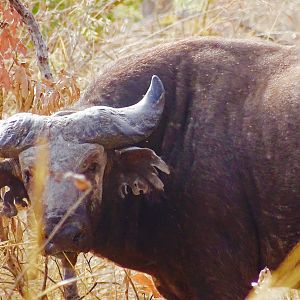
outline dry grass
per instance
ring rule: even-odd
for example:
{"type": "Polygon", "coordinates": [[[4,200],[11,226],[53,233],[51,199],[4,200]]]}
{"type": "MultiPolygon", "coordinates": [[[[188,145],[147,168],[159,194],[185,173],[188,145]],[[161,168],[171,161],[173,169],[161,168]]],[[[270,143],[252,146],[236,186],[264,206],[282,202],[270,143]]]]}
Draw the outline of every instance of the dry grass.
{"type": "MultiPolygon", "coordinates": [[[[29,50],[27,56],[21,58],[23,65],[11,65],[11,71],[18,74],[20,66],[25,66],[28,73],[26,78],[28,86],[35,93],[31,110],[44,113],[49,113],[78,98],[77,85],[83,90],[102,68],[108,63],[129,54],[162,42],[171,41],[190,36],[210,35],[241,38],[254,37],[273,40],[283,44],[300,45],[300,0],[268,0],[196,0],[192,1],[176,0],[172,10],[158,16],[143,18],[138,9],[127,5],[129,1],[39,1],[27,1],[27,5],[37,12],[35,16],[41,27],[44,37],[48,44],[51,65],[57,81],[67,80],[58,91],[59,98],[53,96],[52,107],[38,107],[37,99],[41,94],[36,91],[42,89],[47,90],[53,88],[53,83],[41,82],[38,73],[34,51],[25,28],[21,29],[20,35],[29,50]]],[[[22,210],[17,217],[11,219],[1,218],[0,224],[0,299],[62,299],[62,271],[58,261],[53,258],[46,259],[37,254],[36,237],[39,235],[32,214],[22,210]]],[[[76,268],[80,295],[87,299],[150,299],[153,291],[144,277],[128,270],[123,269],[105,260],[87,254],[81,255],[76,268]]],[[[297,289],[300,273],[298,266],[300,251],[296,250],[287,263],[266,282],[259,282],[258,293],[253,293],[253,299],[300,299],[295,291],[279,289],[282,285],[297,289]]],[[[4,98],[3,116],[11,115],[25,107],[27,111],[31,107],[15,93],[4,94],[0,90],[0,99],[4,98]]]]}

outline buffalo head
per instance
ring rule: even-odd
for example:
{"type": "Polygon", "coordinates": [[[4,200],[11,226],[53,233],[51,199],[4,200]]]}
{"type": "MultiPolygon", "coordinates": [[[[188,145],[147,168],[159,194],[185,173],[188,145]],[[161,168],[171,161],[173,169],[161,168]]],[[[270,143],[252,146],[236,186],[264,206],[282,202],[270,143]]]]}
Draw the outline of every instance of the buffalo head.
{"type": "Polygon", "coordinates": [[[30,199],[32,194],[32,184],[34,180],[34,168],[37,163],[42,164],[47,162],[36,161],[37,153],[46,149],[48,156],[48,175],[45,182],[42,201],[44,214],[44,231],[47,238],[72,205],[82,197],[82,201],[62,225],[45,248],[45,253],[54,255],[64,252],[77,252],[88,251],[92,245],[91,228],[98,214],[102,199],[102,187],[109,156],[113,156],[115,167],[119,169],[117,178],[120,197],[124,197],[130,187],[134,194],[146,193],[154,189],[162,190],[163,185],[159,178],[155,167],[164,172],[168,172],[168,166],[150,149],[132,147],[124,148],[142,141],[148,137],[158,124],[164,107],[164,88],[158,76],[153,76],[148,91],[141,101],[134,105],[124,108],[114,108],[102,106],[95,106],[79,111],[72,111],[60,112],[50,116],[41,116],[28,113],[18,114],[0,123],[0,156],[6,158],[19,159],[22,180],[30,199]],[[74,177],[69,174],[82,174],[90,183],[88,194],[74,185],[74,177]],[[42,136],[44,143],[36,143],[42,136]]]}

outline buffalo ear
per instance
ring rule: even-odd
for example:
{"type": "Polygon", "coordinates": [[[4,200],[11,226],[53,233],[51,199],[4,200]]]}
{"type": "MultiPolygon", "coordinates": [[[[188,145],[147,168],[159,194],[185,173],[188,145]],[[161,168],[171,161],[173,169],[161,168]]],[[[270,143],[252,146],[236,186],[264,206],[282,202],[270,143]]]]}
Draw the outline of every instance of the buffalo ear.
{"type": "Polygon", "coordinates": [[[163,191],[164,185],[159,176],[157,169],[167,174],[170,173],[168,166],[153,150],[146,148],[130,147],[119,150],[115,150],[114,161],[117,168],[117,175],[118,193],[123,199],[128,193],[128,187],[130,187],[134,195],[146,194],[154,190],[163,191]]]}
{"type": "Polygon", "coordinates": [[[20,167],[18,161],[12,159],[8,159],[0,162],[0,189],[6,186],[10,189],[4,193],[2,210],[0,212],[0,216],[3,215],[7,217],[12,217],[17,215],[17,211],[16,204],[20,205],[24,207],[30,202],[20,174],[20,167]],[[24,197],[28,202],[24,201],[24,197]]]}

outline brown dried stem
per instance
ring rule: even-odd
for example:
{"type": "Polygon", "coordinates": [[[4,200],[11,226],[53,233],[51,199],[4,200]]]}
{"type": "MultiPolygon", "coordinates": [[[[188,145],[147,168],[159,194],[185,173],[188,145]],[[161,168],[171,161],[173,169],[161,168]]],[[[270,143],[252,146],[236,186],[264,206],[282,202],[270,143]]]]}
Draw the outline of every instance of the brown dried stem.
{"type": "Polygon", "coordinates": [[[37,57],[41,74],[47,79],[52,79],[53,77],[50,68],[48,58],[48,54],[47,47],[44,41],[38,25],[32,13],[18,0],[9,0],[10,3],[14,8],[20,15],[22,17],[22,21],[27,25],[32,40],[35,46],[36,52],[37,57]]]}
{"type": "MultiPolygon", "coordinates": [[[[49,259],[47,255],[45,259],[44,275],[43,283],[42,287],[42,291],[45,291],[47,286],[48,272],[48,259],[49,259]]],[[[48,299],[47,295],[43,295],[40,299],[41,300],[48,300],[48,299]]]]}
{"type": "Polygon", "coordinates": [[[3,109],[3,103],[4,99],[3,94],[3,90],[4,89],[0,88],[0,119],[2,119],[3,109]]]}
{"type": "Polygon", "coordinates": [[[0,216],[0,242],[7,241],[8,239],[8,229],[6,224],[5,224],[6,222],[4,220],[5,217],[0,216]]]}

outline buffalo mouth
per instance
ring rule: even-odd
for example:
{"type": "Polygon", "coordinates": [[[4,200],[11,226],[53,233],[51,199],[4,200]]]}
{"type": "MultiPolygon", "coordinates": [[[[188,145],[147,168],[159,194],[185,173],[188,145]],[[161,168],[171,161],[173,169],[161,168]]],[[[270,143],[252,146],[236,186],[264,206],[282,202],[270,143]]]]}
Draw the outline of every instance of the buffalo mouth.
{"type": "Polygon", "coordinates": [[[86,247],[83,247],[80,249],[73,247],[75,248],[67,248],[61,247],[55,243],[50,241],[44,246],[43,253],[43,255],[46,256],[53,256],[58,258],[62,258],[69,254],[70,254],[74,255],[76,252],[77,256],[79,253],[86,253],[90,251],[90,246],[89,248],[87,244],[86,247]]]}
{"type": "Polygon", "coordinates": [[[54,222],[51,220],[53,222],[47,222],[44,231],[45,234],[44,237],[43,254],[46,255],[56,256],[60,256],[64,253],[73,253],[88,252],[92,247],[92,234],[90,228],[87,224],[82,221],[78,222],[73,221],[73,222],[66,224],[57,230],[55,229],[58,222],[54,222]]]}
{"type": "Polygon", "coordinates": [[[46,253],[45,251],[44,255],[47,256],[51,256],[61,260],[70,260],[70,257],[72,257],[76,256],[76,258],[79,254],[79,252],[71,251],[63,251],[59,252],[51,253],[46,253]]]}

